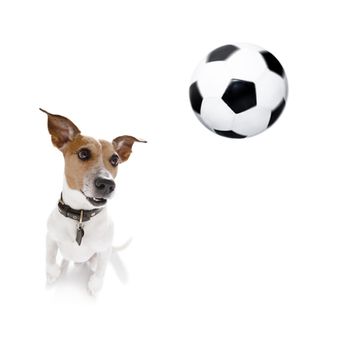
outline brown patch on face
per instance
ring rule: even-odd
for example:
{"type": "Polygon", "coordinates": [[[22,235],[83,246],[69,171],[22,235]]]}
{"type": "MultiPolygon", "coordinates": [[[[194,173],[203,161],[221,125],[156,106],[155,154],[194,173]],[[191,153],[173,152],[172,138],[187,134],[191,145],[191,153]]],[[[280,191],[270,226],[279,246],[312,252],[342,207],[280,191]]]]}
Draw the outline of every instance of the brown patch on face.
{"type": "Polygon", "coordinates": [[[110,160],[111,156],[116,153],[112,144],[113,143],[103,140],[99,140],[101,145],[102,145],[102,151],[103,163],[107,171],[108,170],[110,172],[114,179],[116,177],[118,169],[118,166],[115,167],[111,165],[110,160]]]}
{"type": "Polygon", "coordinates": [[[65,162],[65,174],[67,182],[70,188],[78,190],[82,190],[84,183],[84,179],[88,173],[92,172],[99,167],[103,166],[102,157],[102,148],[99,142],[91,137],[83,136],[79,134],[70,142],[66,146],[63,151],[65,162]],[[91,153],[91,158],[84,161],[79,159],[78,155],[79,151],[84,148],[88,149],[91,153]]]}

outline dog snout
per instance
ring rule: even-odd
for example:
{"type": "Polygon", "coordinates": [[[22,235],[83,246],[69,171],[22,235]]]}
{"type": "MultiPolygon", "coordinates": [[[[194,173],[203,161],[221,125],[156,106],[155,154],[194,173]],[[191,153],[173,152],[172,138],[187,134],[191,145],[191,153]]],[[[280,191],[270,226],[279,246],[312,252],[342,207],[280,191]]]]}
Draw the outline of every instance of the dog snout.
{"type": "Polygon", "coordinates": [[[95,180],[95,185],[97,192],[98,190],[99,195],[106,196],[107,196],[113,192],[115,188],[115,182],[111,179],[106,178],[102,177],[97,177],[95,180]]]}

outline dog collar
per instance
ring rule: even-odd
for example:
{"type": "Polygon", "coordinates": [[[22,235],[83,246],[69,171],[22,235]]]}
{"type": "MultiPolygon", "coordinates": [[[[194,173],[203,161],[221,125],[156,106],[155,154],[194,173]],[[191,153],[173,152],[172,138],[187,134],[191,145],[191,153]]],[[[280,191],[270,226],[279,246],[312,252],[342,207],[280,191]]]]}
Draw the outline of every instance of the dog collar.
{"type": "Polygon", "coordinates": [[[80,244],[81,246],[81,242],[84,235],[84,232],[82,223],[88,221],[93,217],[95,216],[103,210],[103,208],[88,210],[82,210],[84,209],[78,210],[74,209],[64,203],[63,198],[61,193],[61,197],[58,203],[58,209],[60,213],[64,216],[72,219],[78,221],[77,230],[76,240],[79,246],[80,244]]]}

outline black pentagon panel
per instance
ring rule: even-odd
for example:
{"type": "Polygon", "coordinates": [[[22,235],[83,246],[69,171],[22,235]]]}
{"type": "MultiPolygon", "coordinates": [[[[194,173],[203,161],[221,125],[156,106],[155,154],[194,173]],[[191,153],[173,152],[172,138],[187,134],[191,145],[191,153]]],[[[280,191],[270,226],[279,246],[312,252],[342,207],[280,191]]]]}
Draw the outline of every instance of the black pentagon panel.
{"type": "Polygon", "coordinates": [[[193,110],[197,113],[200,114],[200,111],[202,103],[203,98],[199,90],[197,82],[193,82],[195,83],[192,83],[189,89],[189,93],[191,105],[193,110]]]}
{"type": "Polygon", "coordinates": [[[283,78],[286,75],[282,66],[275,56],[270,53],[271,52],[265,51],[260,52],[260,53],[264,59],[267,66],[271,71],[277,74],[283,78]]]}
{"type": "Polygon", "coordinates": [[[229,57],[236,51],[240,49],[239,48],[233,45],[225,45],[214,50],[209,54],[207,58],[207,62],[220,61],[226,60],[229,57]]]}
{"type": "Polygon", "coordinates": [[[283,111],[285,107],[286,103],[285,99],[283,99],[280,103],[271,113],[270,121],[269,122],[268,127],[272,126],[276,121],[279,117],[283,111]]]}
{"type": "Polygon", "coordinates": [[[236,133],[234,131],[230,130],[225,131],[221,130],[215,130],[214,128],[215,133],[217,133],[219,135],[230,138],[235,138],[239,139],[246,138],[247,136],[236,133]]]}
{"type": "Polygon", "coordinates": [[[256,106],[257,102],[255,84],[252,82],[242,80],[232,79],[225,92],[222,97],[222,100],[237,114],[245,111],[255,106],[256,106]]]}

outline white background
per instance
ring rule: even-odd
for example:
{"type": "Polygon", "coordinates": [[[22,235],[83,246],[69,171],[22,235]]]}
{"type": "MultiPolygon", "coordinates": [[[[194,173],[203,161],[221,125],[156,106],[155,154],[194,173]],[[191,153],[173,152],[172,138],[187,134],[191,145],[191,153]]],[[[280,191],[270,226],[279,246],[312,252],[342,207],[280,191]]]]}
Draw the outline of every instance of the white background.
{"type": "Polygon", "coordinates": [[[42,348],[51,349],[255,349],[350,349],[349,218],[349,72],[350,52],[348,42],[350,27],[345,1],[173,1],[2,1],[0,5],[0,82],[1,158],[0,349],[42,348]],[[117,195],[109,207],[116,223],[116,246],[133,236],[133,242],[120,256],[129,272],[129,283],[122,284],[110,265],[107,271],[104,289],[95,300],[86,293],[87,274],[84,269],[72,269],[52,288],[46,289],[44,266],[46,218],[58,199],[62,183],[63,157],[52,146],[47,132],[45,115],[38,111],[39,107],[70,117],[86,135],[110,140],[123,133],[147,139],[150,143],[136,145],[129,161],[121,166],[117,180],[117,195]],[[226,139],[210,133],[194,117],[188,99],[188,83],[197,62],[219,45],[235,42],[251,42],[266,48],[277,56],[286,70],[290,86],[289,101],[281,118],[273,127],[261,135],[245,140],[226,139]]]}

